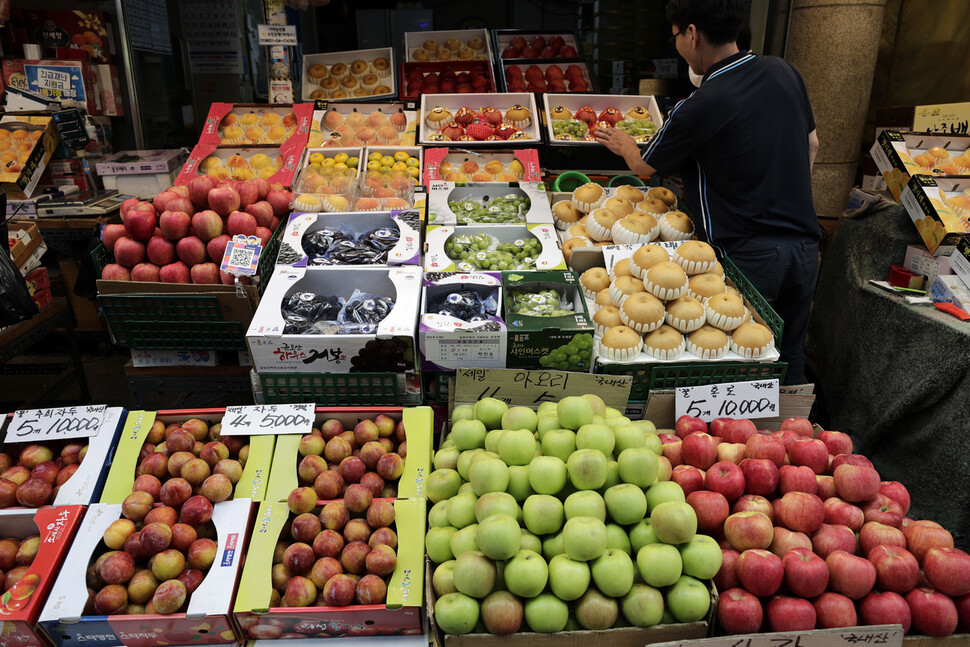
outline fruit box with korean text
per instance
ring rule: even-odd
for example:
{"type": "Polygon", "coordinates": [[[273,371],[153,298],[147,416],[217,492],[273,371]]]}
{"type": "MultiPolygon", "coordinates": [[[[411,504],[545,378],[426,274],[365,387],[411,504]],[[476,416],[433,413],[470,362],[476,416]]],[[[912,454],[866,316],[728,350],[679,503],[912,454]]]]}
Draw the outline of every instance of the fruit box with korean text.
{"type": "Polygon", "coordinates": [[[970,187],[970,177],[931,177],[927,175],[912,175],[902,190],[899,199],[917,228],[928,250],[935,256],[950,256],[960,240],[966,238],[970,230],[970,196],[964,194],[970,187]]]}
{"type": "Polygon", "coordinates": [[[425,275],[422,295],[419,340],[422,357],[422,371],[444,371],[462,368],[505,368],[508,329],[501,317],[502,287],[500,274],[488,272],[430,272],[425,275]],[[463,295],[458,291],[477,294],[477,300],[469,294],[463,295]],[[442,304],[436,310],[435,304],[442,304]],[[475,301],[481,301],[480,307],[475,301]]]}
{"type": "MultiPolygon", "coordinates": [[[[375,499],[371,502],[392,501],[394,516],[392,537],[397,543],[395,564],[387,582],[384,602],[375,604],[349,604],[360,597],[360,591],[351,591],[351,597],[340,606],[295,606],[281,607],[278,598],[274,600],[273,579],[283,562],[274,565],[282,532],[289,527],[293,515],[285,502],[263,502],[258,508],[234,611],[237,624],[245,639],[304,638],[322,638],[362,635],[420,635],[422,631],[422,614],[424,583],[424,542],[426,503],[424,499],[375,499]]],[[[332,578],[317,572],[315,563],[309,578],[298,578],[315,594],[318,588],[310,578],[329,581],[335,577],[348,577],[335,572],[332,578]]],[[[324,601],[326,586],[321,586],[311,605],[324,601]]],[[[316,506],[311,512],[320,513],[322,507],[316,506]]],[[[285,566],[281,575],[286,576],[285,566]]]]}
{"type": "MultiPolygon", "coordinates": [[[[324,100],[315,102],[315,107],[307,148],[323,147],[330,140],[356,139],[360,144],[366,144],[369,139],[361,140],[356,133],[366,127],[378,130],[385,125],[393,125],[399,134],[400,141],[388,145],[413,146],[416,140],[417,128],[417,105],[413,102],[359,103],[337,102],[333,103],[324,100]]],[[[365,130],[361,135],[370,135],[365,130]]]]}
{"type": "Polygon", "coordinates": [[[128,614],[94,615],[86,613],[89,597],[83,593],[87,587],[87,572],[97,554],[103,553],[105,531],[116,521],[122,518],[122,506],[115,504],[96,504],[89,507],[40,617],[40,624],[54,645],[58,647],[74,647],[82,645],[141,647],[175,644],[225,644],[238,642],[231,618],[233,596],[239,578],[252,507],[252,500],[240,499],[216,504],[212,509],[211,523],[215,531],[215,553],[207,573],[185,602],[172,614],[128,614]]]}
{"type": "MultiPolygon", "coordinates": [[[[510,126],[501,132],[496,127],[493,135],[498,140],[476,139],[458,141],[458,146],[467,147],[490,146],[534,145],[542,141],[537,104],[534,93],[494,93],[487,95],[479,95],[463,93],[441,94],[422,94],[419,114],[421,119],[419,143],[440,145],[450,141],[457,141],[459,137],[466,134],[463,126],[459,126],[459,130],[440,132],[451,124],[457,124],[455,118],[460,109],[466,108],[479,112],[491,107],[501,113],[502,121],[492,124],[497,127],[504,123],[510,126]],[[520,127],[508,123],[506,116],[511,108],[516,106],[526,109],[528,113],[526,119],[521,119],[520,127]],[[446,117],[436,123],[428,120],[429,115],[446,117]]],[[[474,131],[467,134],[474,136],[474,131]]]]}
{"type": "MultiPolygon", "coordinates": [[[[304,443],[301,436],[292,434],[278,436],[273,454],[273,467],[265,499],[269,501],[284,501],[296,487],[315,485],[305,476],[312,476],[319,471],[313,464],[303,465],[303,459],[310,454],[320,456],[333,468],[342,465],[338,470],[344,485],[364,481],[360,475],[368,473],[379,474],[381,479],[367,479],[394,488],[396,492],[379,495],[394,498],[422,498],[426,496],[424,485],[431,468],[433,415],[429,406],[404,408],[398,407],[363,408],[316,408],[313,427],[321,431],[320,439],[329,441],[340,432],[351,431],[358,440],[334,448],[334,455],[322,450],[323,443],[318,441],[322,456],[312,449],[312,440],[304,443]],[[395,459],[380,463],[381,456],[395,453],[400,456],[400,444],[406,442],[403,463],[395,459]],[[375,441],[366,434],[380,434],[376,442],[386,445],[383,450],[374,446],[362,449],[368,442],[375,441]],[[364,452],[362,457],[353,457],[343,450],[364,452]],[[384,443],[383,438],[389,439],[391,449],[384,443]],[[376,426],[365,425],[366,420],[374,422],[376,426]],[[343,461],[349,461],[347,469],[343,468],[343,461]]],[[[317,493],[320,500],[340,497],[320,496],[324,492],[322,487],[317,493]]]]}
{"type": "Polygon", "coordinates": [[[418,353],[415,341],[422,273],[418,266],[387,267],[342,267],[318,269],[276,267],[245,336],[256,372],[276,372],[289,371],[323,373],[374,372],[418,370],[418,353]],[[283,313],[283,306],[291,306],[289,320],[283,313]],[[307,314],[317,318],[313,322],[307,314]]]}
{"type": "Polygon", "coordinates": [[[220,147],[210,144],[196,144],[175,180],[175,185],[187,185],[195,176],[206,174],[221,179],[249,180],[258,177],[262,177],[272,184],[279,183],[288,188],[293,184],[298,168],[303,149],[294,147],[286,150],[276,147],[258,147],[248,148],[220,147]]]}
{"type": "MultiPolygon", "coordinates": [[[[107,504],[121,504],[132,491],[135,479],[142,474],[153,474],[164,483],[171,474],[168,460],[159,461],[159,466],[145,465],[145,459],[167,438],[164,434],[167,428],[174,423],[180,424],[190,420],[206,422],[205,444],[221,439],[213,430],[218,423],[220,431],[225,408],[208,409],[158,411],[133,411],[128,415],[100,502],[107,504]]],[[[225,472],[233,482],[233,499],[263,500],[269,479],[275,437],[271,435],[228,436],[224,453],[220,450],[210,458],[204,448],[199,453],[212,469],[222,458],[242,464],[240,453],[247,447],[245,465],[227,465],[225,472]]],[[[202,433],[200,425],[196,432],[200,437],[202,433]]]]}
{"type": "Polygon", "coordinates": [[[0,155],[0,185],[6,189],[9,199],[24,199],[32,197],[36,194],[42,177],[51,158],[60,141],[59,135],[50,116],[30,115],[8,115],[0,117],[0,130],[4,131],[12,145],[0,155]]]}
{"type": "Polygon", "coordinates": [[[552,224],[553,218],[543,184],[522,182],[474,184],[457,187],[451,182],[436,180],[429,183],[428,208],[428,223],[440,225],[476,225],[513,224],[543,225],[552,224]]]}
{"type": "MultiPolygon", "coordinates": [[[[380,249],[387,246],[375,240],[375,254],[383,250],[385,258],[382,262],[364,262],[359,264],[371,266],[384,265],[390,266],[419,264],[421,247],[419,213],[412,210],[386,212],[330,213],[303,213],[297,212],[290,214],[275,263],[280,266],[307,267],[330,267],[334,265],[348,265],[353,264],[329,259],[328,252],[336,241],[329,248],[314,247],[314,235],[324,229],[340,231],[355,239],[366,236],[372,232],[376,235],[382,230],[386,233],[378,237],[390,240],[396,235],[397,241],[388,249],[380,249]],[[313,253],[313,259],[308,253],[308,247],[313,253]]],[[[321,234],[321,243],[327,237],[321,234]]],[[[357,245],[365,244],[362,239],[357,245]]]]}
{"type": "MultiPolygon", "coordinates": [[[[41,462],[64,460],[64,464],[58,472],[58,478],[65,479],[49,495],[53,497],[41,505],[51,504],[57,507],[67,505],[87,505],[98,501],[106,482],[109,469],[114,459],[127,412],[123,407],[110,407],[105,409],[98,431],[88,437],[70,438],[59,441],[48,440],[0,443],[0,452],[9,456],[13,461],[12,470],[26,459],[20,458],[22,450],[42,447],[46,455],[41,462]],[[83,458],[78,455],[82,447],[87,447],[83,458]]],[[[5,523],[6,515],[20,513],[23,509],[14,500],[14,506],[0,510],[0,520],[5,523]]],[[[17,430],[7,428],[0,435],[1,439],[9,432],[12,438],[17,436],[17,430]]],[[[13,423],[12,413],[8,418],[8,426],[13,423]]],[[[25,424],[30,426],[31,420],[25,418],[25,424]]],[[[31,464],[40,459],[30,458],[31,464]]]]}
{"type": "Polygon", "coordinates": [[[5,561],[14,557],[6,551],[13,546],[13,541],[39,537],[35,555],[14,584],[0,596],[0,644],[24,647],[44,647],[48,644],[36,627],[37,620],[85,511],[84,506],[73,505],[57,507],[45,507],[38,510],[21,510],[3,518],[3,533],[5,537],[0,543],[3,548],[0,557],[5,561]]]}
{"type": "Polygon", "coordinates": [[[604,121],[611,127],[621,128],[633,136],[639,146],[646,146],[663,124],[663,116],[654,96],[591,95],[587,94],[546,94],[542,95],[546,137],[551,145],[601,146],[597,141],[584,139],[589,133],[589,129],[604,121]],[[570,118],[561,118],[567,113],[570,118]]]}
{"type": "Polygon", "coordinates": [[[311,128],[314,107],[312,103],[284,104],[217,103],[211,104],[198,144],[202,145],[277,146],[282,150],[301,149],[306,146],[311,128]],[[230,132],[229,127],[237,129],[230,132]]]}
{"type": "Polygon", "coordinates": [[[927,176],[946,175],[969,175],[970,169],[952,163],[952,159],[962,155],[965,159],[970,148],[970,135],[946,134],[933,134],[882,130],[871,148],[870,153],[892,196],[899,201],[912,176],[921,175],[927,176]],[[942,168],[933,169],[936,163],[949,165],[942,168]],[[937,158],[930,153],[931,148],[941,157],[937,158]],[[920,162],[929,162],[928,166],[921,166],[920,162]]]}
{"type": "Polygon", "coordinates": [[[554,227],[550,224],[504,224],[500,225],[467,225],[460,227],[452,225],[428,225],[426,233],[424,268],[427,272],[472,271],[531,270],[549,270],[566,269],[565,260],[559,247],[554,227]]]}
{"type": "Polygon", "coordinates": [[[423,181],[426,185],[435,180],[451,182],[457,184],[471,181],[471,177],[480,170],[491,175],[495,178],[505,173],[511,173],[515,178],[500,181],[541,182],[542,178],[538,149],[526,149],[483,151],[457,149],[451,150],[447,146],[425,149],[423,181]],[[514,161],[521,165],[521,170],[513,166],[514,161]],[[500,171],[497,166],[496,162],[502,166],[500,171]],[[469,162],[473,164],[464,165],[469,162]]]}

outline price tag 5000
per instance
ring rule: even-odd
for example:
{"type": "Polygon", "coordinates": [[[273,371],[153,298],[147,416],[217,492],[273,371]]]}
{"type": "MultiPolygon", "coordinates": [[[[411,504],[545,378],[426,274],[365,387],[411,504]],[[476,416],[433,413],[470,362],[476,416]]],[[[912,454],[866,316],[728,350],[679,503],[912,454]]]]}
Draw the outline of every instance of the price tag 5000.
{"type": "Polygon", "coordinates": [[[295,434],[305,435],[311,432],[314,419],[314,404],[283,404],[279,405],[227,406],[222,422],[221,435],[272,435],[295,434]]]}

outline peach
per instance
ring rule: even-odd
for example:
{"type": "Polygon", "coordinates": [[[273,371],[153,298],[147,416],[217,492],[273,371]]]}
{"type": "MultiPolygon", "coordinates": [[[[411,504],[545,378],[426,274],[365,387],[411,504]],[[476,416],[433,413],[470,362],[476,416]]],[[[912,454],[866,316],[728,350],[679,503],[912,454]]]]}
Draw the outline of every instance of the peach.
{"type": "Polygon", "coordinates": [[[170,545],[170,547],[183,553],[187,552],[190,546],[198,537],[196,530],[190,525],[183,523],[176,523],[171,528],[172,535],[170,545]]]}
{"type": "Polygon", "coordinates": [[[170,434],[175,431],[181,430],[181,423],[177,422],[173,422],[166,425],[164,435],[166,440],[170,434]]]}
{"type": "Polygon", "coordinates": [[[126,540],[123,549],[126,552],[130,554],[137,560],[147,559],[150,556],[144,547],[141,542],[141,533],[138,531],[134,531],[126,540]]]}
{"type": "Polygon", "coordinates": [[[190,595],[198,588],[204,580],[205,575],[201,570],[189,568],[183,571],[180,574],[177,579],[183,583],[186,589],[187,594],[190,595]]]}
{"type": "Polygon", "coordinates": [[[146,457],[138,466],[136,472],[136,476],[149,475],[153,476],[157,479],[169,478],[168,465],[168,459],[165,454],[157,451],[159,447],[156,447],[156,452],[146,457]]]}
{"type": "Polygon", "coordinates": [[[337,559],[328,556],[317,560],[312,567],[309,577],[312,582],[322,591],[327,581],[332,577],[343,572],[343,568],[337,559]]]}
{"type": "Polygon", "coordinates": [[[345,484],[343,477],[335,470],[328,470],[318,475],[314,483],[313,487],[318,498],[322,500],[329,500],[338,498],[344,490],[345,484]]]}
{"type": "Polygon", "coordinates": [[[171,453],[182,451],[192,451],[195,444],[195,437],[190,433],[180,428],[167,434],[165,441],[166,445],[171,453]]]}
{"type": "Polygon", "coordinates": [[[340,560],[345,572],[349,573],[358,574],[365,572],[366,568],[366,558],[372,549],[367,544],[361,541],[350,541],[344,548],[341,554],[340,560]]]}
{"type": "Polygon", "coordinates": [[[319,427],[323,438],[328,441],[344,432],[343,424],[338,419],[328,419],[319,427]]]}
{"type": "Polygon", "coordinates": [[[220,437],[219,441],[226,445],[230,453],[230,456],[238,456],[243,447],[248,445],[248,437],[242,436],[228,436],[226,437],[220,437]]]}
{"type": "Polygon", "coordinates": [[[354,436],[359,447],[370,441],[376,441],[381,435],[379,429],[373,420],[363,420],[356,425],[354,429],[354,436]]]}
{"type": "Polygon", "coordinates": [[[180,514],[180,520],[184,523],[194,526],[207,523],[211,519],[213,511],[213,505],[206,497],[199,495],[190,497],[183,505],[180,514]]]}
{"type": "Polygon", "coordinates": [[[125,610],[128,602],[127,595],[127,588],[118,584],[111,584],[103,588],[96,594],[94,605],[96,613],[100,615],[111,615],[118,614],[125,610]]]}
{"type": "Polygon", "coordinates": [[[378,439],[378,442],[385,448],[385,453],[394,452],[395,450],[395,442],[390,438],[385,438],[383,437],[378,439]]]}
{"type": "Polygon", "coordinates": [[[42,479],[32,477],[23,482],[16,490],[16,497],[18,502],[22,505],[28,507],[39,507],[47,504],[51,497],[52,491],[52,486],[46,481],[42,479]]]}
{"type": "Polygon", "coordinates": [[[213,441],[220,440],[221,436],[221,423],[217,423],[209,426],[208,439],[209,441],[213,441]]]}
{"type": "Polygon", "coordinates": [[[312,542],[312,545],[315,556],[319,558],[335,558],[339,556],[345,544],[345,540],[341,534],[333,530],[328,529],[324,529],[316,535],[312,542]]]}
{"type": "Polygon", "coordinates": [[[229,458],[229,451],[224,443],[217,441],[211,441],[205,444],[200,454],[200,458],[206,462],[212,468],[221,460],[229,458]]]}
{"type": "Polygon", "coordinates": [[[291,535],[294,541],[312,544],[318,533],[321,533],[321,523],[318,517],[311,513],[304,513],[299,515],[292,521],[291,528],[291,535]]]}
{"type": "Polygon", "coordinates": [[[352,454],[353,448],[348,440],[340,436],[337,436],[327,441],[324,451],[324,456],[329,463],[338,464],[344,459],[352,454]]]}
{"type": "Polygon", "coordinates": [[[170,476],[176,477],[180,477],[182,469],[186,464],[196,458],[194,454],[190,451],[179,451],[171,454],[168,459],[168,472],[170,476]]]}
{"type": "Polygon", "coordinates": [[[357,583],[355,593],[357,601],[363,605],[380,605],[384,604],[386,599],[387,587],[382,578],[375,574],[368,574],[361,578],[357,583]]]}
{"type": "Polygon", "coordinates": [[[379,544],[371,549],[365,559],[365,565],[368,573],[380,576],[386,576],[391,574],[394,570],[396,566],[396,554],[393,548],[384,544],[379,544]]]}
{"type": "Polygon", "coordinates": [[[172,530],[170,526],[161,522],[152,522],[144,526],[141,531],[141,542],[144,549],[153,555],[161,552],[167,549],[171,543],[172,535],[172,530]]]}
{"type": "Polygon", "coordinates": [[[39,478],[47,482],[52,487],[56,486],[58,476],[60,469],[55,461],[48,461],[39,464],[32,468],[31,473],[31,478],[39,478]]]}
{"type": "Polygon", "coordinates": [[[14,462],[13,458],[8,454],[4,452],[0,452],[0,473],[12,466],[14,462]]]}
{"type": "Polygon", "coordinates": [[[379,414],[373,421],[377,428],[378,429],[379,437],[390,437],[394,434],[397,424],[395,420],[384,414],[379,414]]]}
{"type": "Polygon", "coordinates": [[[150,563],[150,568],[155,578],[162,582],[176,578],[180,572],[184,569],[186,561],[182,553],[173,549],[168,549],[153,556],[150,563]]]}
{"type": "Polygon", "coordinates": [[[105,560],[101,563],[99,570],[99,574],[102,580],[108,584],[123,584],[129,581],[134,574],[135,570],[135,562],[133,557],[128,553],[121,551],[116,551],[109,554],[105,560]]]}
{"type": "Polygon", "coordinates": [[[368,523],[364,519],[358,518],[350,520],[344,527],[343,532],[343,536],[346,542],[358,541],[365,542],[369,540],[372,531],[368,523]]]}
{"type": "Polygon", "coordinates": [[[148,602],[152,598],[159,583],[150,570],[143,569],[136,572],[132,577],[128,583],[127,592],[129,603],[142,605],[148,602]]]}
{"type": "Polygon", "coordinates": [[[29,567],[27,566],[18,566],[7,571],[3,581],[3,590],[6,591],[13,587],[21,578],[27,574],[29,567]]]}
{"type": "Polygon", "coordinates": [[[367,472],[361,477],[360,484],[370,490],[374,498],[380,497],[386,485],[384,479],[379,476],[376,472],[367,472]]]}
{"type": "Polygon", "coordinates": [[[146,606],[138,604],[134,604],[129,602],[130,603],[126,606],[125,615],[144,615],[146,612],[146,606]]]}
{"type": "Polygon", "coordinates": [[[178,513],[174,508],[167,506],[153,507],[145,517],[143,521],[144,525],[155,523],[162,523],[170,527],[174,525],[178,520],[178,513]]]}
{"type": "Polygon", "coordinates": [[[128,519],[118,519],[110,524],[104,533],[103,538],[105,545],[112,550],[119,550],[123,549],[126,539],[135,531],[135,526],[134,522],[128,519]]]}
{"type": "Polygon", "coordinates": [[[211,473],[210,466],[205,461],[200,458],[193,458],[182,466],[180,476],[194,486],[200,486],[211,473]]]}
{"type": "Polygon", "coordinates": [[[275,546],[274,551],[272,564],[282,563],[283,555],[285,550],[289,544],[281,540],[278,540],[275,546]]]}
{"type": "Polygon", "coordinates": [[[16,492],[18,485],[16,482],[6,479],[0,478],[0,508],[5,508],[17,505],[16,492]]]}
{"type": "Polygon", "coordinates": [[[383,500],[374,500],[367,510],[366,517],[368,523],[372,528],[389,527],[394,523],[395,515],[394,505],[391,501],[383,500]]]}
{"type": "Polygon", "coordinates": [[[382,544],[387,545],[396,550],[398,543],[396,533],[392,529],[385,527],[374,529],[368,541],[368,545],[372,548],[382,544]]]}
{"type": "Polygon", "coordinates": [[[161,583],[158,587],[151,601],[152,606],[156,614],[171,614],[177,612],[181,606],[185,603],[187,595],[185,585],[177,579],[170,579],[161,583]]]}
{"type": "Polygon", "coordinates": [[[284,564],[278,563],[273,566],[271,573],[271,584],[274,590],[279,591],[285,591],[286,584],[292,576],[286,568],[284,564]]]}
{"type": "Polygon", "coordinates": [[[319,516],[323,527],[329,529],[338,531],[343,529],[349,519],[349,513],[343,502],[337,501],[331,501],[325,505],[319,516]]]}
{"type": "Polygon", "coordinates": [[[299,454],[302,456],[308,456],[312,455],[317,456],[321,456],[325,448],[326,442],[320,435],[309,434],[302,437],[299,446],[299,454]]]}
{"type": "Polygon", "coordinates": [[[16,556],[19,546],[19,540],[11,538],[0,539],[0,571],[8,571],[16,566],[16,556]]]}
{"type": "Polygon", "coordinates": [[[387,453],[378,460],[377,467],[378,474],[387,481],[397,480],[403,472],[404,462],[400,455],[393,453],[387,453]]]}
{"type": "Polygon", "coordinates": [[[15,557],[16,564],[19,566],[28,566],[32,564],[38,552],[40,545],[40,540],[39,536],[30,536],[21,541],[15,557]]]}
{"type": "Polygon", "coordinates": [[[346,606],[352,603],[356,592],[356,583],[354,579],[345,574],[337,574],[330,578],[326,583],[323,594],[324,600],[327,606],[346,606]]]}
{"type": "Polygon", "coordinates": [[[348,442],[352,449],[358,449],[359,445],[353,430],[347,430],[340,434],[339,436],[348,442]]]}
{"type": "Polygon", "coordinates": [[[188,552],[188,562],[191,567],[206,572],[214,561],[217,553],[217,544],[211,539],[205,538],[201,538],[194,541],[189,547],[188,552]]]}
{"type": "Polygon", "coordinates": [[[150,429],[145,442],[156,445],[164,441],[166,424],[159,420],[155,420],[150,429]]]}
{"type": "Polygon", "coordinates": [[[360,450],[360,458],[368,469],[374,469],[379,458],[384,455],[387,451],[382,443],[378,441],[369,441],[362,446],[360,450]]]}
{"type": "Polygon", "coordinates": [[[302,483],[306,483],[313,484],[318,476],[329,469],[327,463],[321,456],[312,454],[303,457],[298,466],[298,477],[302,483]]]}
{"type": "Polygon", "coordinates": [[[290,545],[284,552],[283,563],[289,573],[296,575],[302,575],[308,572],[316,559],[311,546],[302,542],[298,542],[290,545]]]}
{"type": "Polygon", "coordinates": [[[181,428],[192,435],[196,441],[202,441],[207,439],[209,428],[208,424],[203,420],[196,418],[192,418],[182,423],[181,428]]]}
{"type": "Polygon", "coordinates": [[[367,470],[367,466],[359,457],[352,455],[342,460],[338,466],[338,470],[346,483],[350,484],[354,484],[358,483],[363,475],[367,470]]]}
{"type": "Polygon", "coordinates": [[[133,483],[132,492],[139,491],[143,491],[148,493],[152,496],[154,500],[158,500],[160,494],[161,482],[158,478],[151,474],[142,474],[137,477],[133,483]]]}
{"type": "Polygon", "coordinates": [[[283,600],[287,607],[304,607],[311,606],[317,598],[317,589],[313,582],[309,579],[299,576],[295,576],[289,580],[286,586],[283,600]]]}
{"type": "Polygon", "coordinates": [[[154,449],[155,453],[161,454],[167,458],[169,456],[170,452],[165,442],[163,442],[156,444],[154,449]]]}
{"type": "Polygon", "coordinates": [[[290,510],[297,515],[312,511],[316,506],[316,493],[312,487],[300,487],[293,490],[288,496],[287,503],[290,510]]]}
{"type": "Polygon", "coordinates": [[[224,459],[217,462],[212,469],[212,474],[220,474],[226,476],[234,486],[242,478],[243,468],[239,461],[232,459],[224,459]]]}
{"type": "Polygon", "coordinates": [[[248,460],[249,450],[250,452],[250,446],[247,444],[240,449],[237,455],[237,459],[244,468],[248,460]]]}
{"type": "Polygon", "coordinates": [[[43,445],[35,444],[29,444],[21,451],[18,463],[29,470],[42,463],[53,460],[53,453],[51,449],[43,445]]]}
{"type": "Polygon", "coordinates": [[[76,464],[80,463],[79,455],[84,446],[82,443],[68,443],[61,448],[60,456],[64,461],[64,465],[76,464]]]}
{"type": "Polygon", "coordinates": [[[372,492],[366,487],[358,483],[353,483],[348,486],[344,496],[344,501],[347,508],[350,512],[357,513],[364,513],[372,502],[373,496],[372,492]]]}
{"type": "Polygon", "coordinates": [[[165,505],[177,508],[187,501],[192,495],[192,487],[188,482],[181,478],[173,478],[163,483],[160,492],[160,499],[165,505]]]}
{"type": "Polygon", "coordinates": [[[207,499],[215,503],[227,500],[233,495],[233,484],[228,477],[222,474],[213,474],[206,478],[200,487],[199,493],[207,499]]]}
{"type": "Polygon", "coordinates": [[[22,465],[15,465],[4,470],[0,475],[1,478],[14,482],[18,486],[20,485],[30,478],[30,469],[22,465]]]}

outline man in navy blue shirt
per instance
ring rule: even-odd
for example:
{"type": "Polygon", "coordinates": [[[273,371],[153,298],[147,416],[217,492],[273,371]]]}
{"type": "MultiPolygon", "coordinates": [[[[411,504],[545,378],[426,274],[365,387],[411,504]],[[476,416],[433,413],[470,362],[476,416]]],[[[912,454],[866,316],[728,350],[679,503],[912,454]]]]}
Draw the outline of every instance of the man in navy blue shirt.
{"type": "Polygon", "coordinates": [[[803,345],[817,276],[820,230],[812,201],[811,169],[818,146],[812,109],[800,74],[785,60],[738,50],[736,39],[746,18],[740,0],[669,0],[666,8],[676,47],[695,75],[703,76],[697,90],[676,105],[651,143],[642,152],[630,136],[618,128],[597,128],[595,138],[624,159],[636,175],[681,173],[685,187],[685,198],[693,214],[697,233],[735,263],[784,320],[785,328],[780,345],[781,359],[789,363],[786,384],[805,382],[803,345]]]}

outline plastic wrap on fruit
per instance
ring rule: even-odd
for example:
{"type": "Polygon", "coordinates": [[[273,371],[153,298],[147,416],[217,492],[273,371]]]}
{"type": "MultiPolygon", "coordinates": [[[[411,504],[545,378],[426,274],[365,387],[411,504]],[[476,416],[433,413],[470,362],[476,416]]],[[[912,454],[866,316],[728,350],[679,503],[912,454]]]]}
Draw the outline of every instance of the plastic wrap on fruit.
{"type": "Polygon", "coordinates": [[[340,325],[340,334],[370,334],[376,332],[378,325],[391,311],[395,304],[395,298],[369,294],[356,290],[339,314],[337,319],[340,325]]]}
{"type": "Polygon", "coordinates": [[[554,289],[541,289],[534,292],[530,291],[511,290],[509,295],[513,303],[513,312],[520,315],[546,317],[572,315],[572,305],[554,289]]]}
{"type": "Polygon", "coordinates": [[[484,321],[487,317],[496,315],[498,301],[497,290],[492,289],[484,297],[474,290],[461,290],[447,294],[440,300],[431,305],[429,310],[445,316],[451,316],[467,322],[473,322],[484,321]]]}
{"type": "Polygon", "coordinates": [[[330,247],[323,259],[328,264],[351,265],[378,264],[386,262],[387,254],[371,247],[348,240],[337,242],[330,247]]]}
{"type": "Polygon", "coordinates": [[[326,263],[315,263],[314,259],[326,256],[328,249],[336,242],[347,240],[351,240],[351,238],[347,233],[337,229],[325,228],[308,233],[303,240],[303,247],[309,259],[311,264],[328,264],[326,263]]]}
{"type": "Polygon", "coordinates": [[[359,242],[364,245],[385,253],[392,249],[400,241],[400,232],[395,229],[383,227],[366,233],[362,235],[359,242]]]}
{"type": "MultiPolygon", "coordinates": [[[[299,292],[290,295],[284,299],[281,310],[284,319],[287,323],[296,326],[304,325],[304,330],[312,324],[318,321],[336,320],[341,308],[342,304],[339,298],[335,296],[320,295],[310,292],[299,292]]],[[[304,334],[301,332],[292,334],[304,334]]]]}

